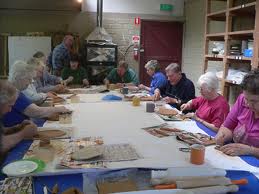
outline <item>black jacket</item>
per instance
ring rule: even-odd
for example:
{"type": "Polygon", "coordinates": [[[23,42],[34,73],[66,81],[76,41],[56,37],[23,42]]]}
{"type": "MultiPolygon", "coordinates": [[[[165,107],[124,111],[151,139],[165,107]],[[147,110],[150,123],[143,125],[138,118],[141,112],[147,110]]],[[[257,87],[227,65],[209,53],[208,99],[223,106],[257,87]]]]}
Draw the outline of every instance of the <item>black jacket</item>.
{"type": "Polygon", "coordinates": [[[188,102],[190,100],[195,98],[195,89],[194,85],[192,81],[188,79],[184,73],[182,73],[182,77],[179,82],[175,85],[171,85],[170,81],[168,81],[165,87],[161,88],[159,88],[161,93],[162,97],[166,97],[166,96],[180,100],[182,102],[179,104],[170,104],[173,106],[179,109],[181,104],[188,102]]]}

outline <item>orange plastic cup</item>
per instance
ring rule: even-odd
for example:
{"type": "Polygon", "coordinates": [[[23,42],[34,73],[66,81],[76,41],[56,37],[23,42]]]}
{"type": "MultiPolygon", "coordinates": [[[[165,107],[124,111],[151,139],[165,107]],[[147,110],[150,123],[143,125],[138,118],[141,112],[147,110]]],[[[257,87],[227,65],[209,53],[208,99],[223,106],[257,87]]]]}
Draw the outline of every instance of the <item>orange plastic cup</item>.
{"type": "Polygon", "coordinates": [[[191,147],[190,158],[190,162],[193,164],[200,165],[204,163],[205,153],[205,146],[200,144],[193,144],[191,147]]]}

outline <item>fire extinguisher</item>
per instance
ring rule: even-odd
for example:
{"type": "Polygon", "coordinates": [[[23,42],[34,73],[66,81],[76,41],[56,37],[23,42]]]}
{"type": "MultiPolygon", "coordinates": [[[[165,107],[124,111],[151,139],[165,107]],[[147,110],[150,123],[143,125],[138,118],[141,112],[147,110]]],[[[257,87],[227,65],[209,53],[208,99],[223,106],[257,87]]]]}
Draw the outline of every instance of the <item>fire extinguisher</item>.
{"type": "Polygon", "coordinates": [[[139,48],[138,44],[135,44],[133,50],[133,54],[134,60],[138,60],[139,54],[139,48]]]}

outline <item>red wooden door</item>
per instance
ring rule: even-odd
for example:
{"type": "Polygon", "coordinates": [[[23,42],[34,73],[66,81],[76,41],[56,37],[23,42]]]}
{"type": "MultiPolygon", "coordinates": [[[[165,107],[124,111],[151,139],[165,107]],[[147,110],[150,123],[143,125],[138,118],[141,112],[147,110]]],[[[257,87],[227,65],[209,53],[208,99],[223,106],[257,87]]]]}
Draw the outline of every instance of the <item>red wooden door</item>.
{"type": "Polygon", "coordinates": [[[146,62],[154,59],[159,61],[162,70],[164,70],[166,66],[173,62],[177,63],[181,66],[182,56],[182,47],[183,27],[183,23],[179,22],[169,21],[155,21],[141,20],[140,51],[140,63],[139,74],[140,82],[146,85],[150,85],[150,77],[147,75],[145,67],[146,62]]]}

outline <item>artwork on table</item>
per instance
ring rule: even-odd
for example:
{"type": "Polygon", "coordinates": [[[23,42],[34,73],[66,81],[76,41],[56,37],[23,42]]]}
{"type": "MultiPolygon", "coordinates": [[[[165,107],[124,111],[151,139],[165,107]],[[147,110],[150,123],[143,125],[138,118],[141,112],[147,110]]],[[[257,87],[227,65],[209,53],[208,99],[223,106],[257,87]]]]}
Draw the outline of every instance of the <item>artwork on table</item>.
{"type": "Polygon", "coordinates": [[[9,177],[4,180],[0,186],[0,193],[3,194],[32,194],[32,177],[9,177]]]}

